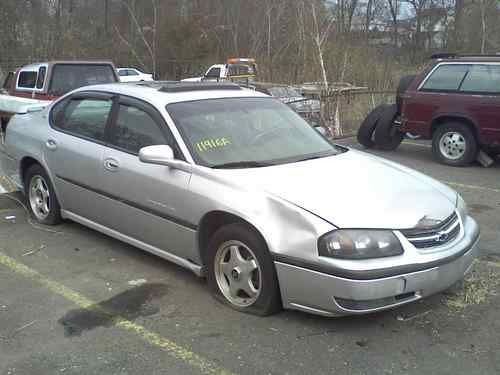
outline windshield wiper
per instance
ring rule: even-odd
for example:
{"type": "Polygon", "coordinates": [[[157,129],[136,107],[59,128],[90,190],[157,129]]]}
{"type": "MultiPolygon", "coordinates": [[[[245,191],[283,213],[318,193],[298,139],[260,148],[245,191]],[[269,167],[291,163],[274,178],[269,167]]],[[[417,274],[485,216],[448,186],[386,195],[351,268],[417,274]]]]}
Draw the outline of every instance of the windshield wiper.
{"type": "Polygon", "coordinates": [[[324,153],[312,155],[296,160],[294,160],[294,162],[298,162],[322,158],[337,155],[337,153],[333,152],[327,152],[329,153],[324,153]]]}
{"type": "Polygon", "coordinates": [[[274,164],[264,162],[252,161],[239,161],[235,162],[232,162],[220,164],[212,166],[212,168],[219,169],[230,169],[235,168],[233,169],[242,168],[247,168],[264,167],[273,165],[274,164]]]}

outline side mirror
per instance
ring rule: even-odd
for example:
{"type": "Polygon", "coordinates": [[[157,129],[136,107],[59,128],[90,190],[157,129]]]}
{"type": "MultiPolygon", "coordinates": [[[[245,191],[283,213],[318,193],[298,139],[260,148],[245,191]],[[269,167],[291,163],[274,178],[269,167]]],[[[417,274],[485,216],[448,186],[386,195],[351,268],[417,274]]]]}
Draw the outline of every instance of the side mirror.
{"type": "Polygon", "coordinates": [[[141,148],[139,152],[139,160],[144,163],[150,164],[161,165],[167,166],[174,169],[178,169],[190,173],[191,171],[191,165],[183,161],[174,158],[174,153],[171,147],[167,145],[155,145],[141,148]]]}

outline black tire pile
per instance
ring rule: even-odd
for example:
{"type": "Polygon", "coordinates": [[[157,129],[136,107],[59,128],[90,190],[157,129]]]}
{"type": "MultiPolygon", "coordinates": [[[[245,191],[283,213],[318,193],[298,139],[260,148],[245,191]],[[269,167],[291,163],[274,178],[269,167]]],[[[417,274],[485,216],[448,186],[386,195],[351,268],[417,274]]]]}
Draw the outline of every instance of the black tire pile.
{"type": "Polygon", "coordinates": [[[409,75],[401,78],[396,93],[396,104],[382,104],[373,109],[366,117],[359,128],[357,136],[358,142],[366,148],[371,148],[375,147],[382,150],[391,151],[396,149],[401,143],[405,134],[399,131],[399,120],[401,112],[402,102],[402,95],[409,86],[415,77],[415,75],[409,75]]]}

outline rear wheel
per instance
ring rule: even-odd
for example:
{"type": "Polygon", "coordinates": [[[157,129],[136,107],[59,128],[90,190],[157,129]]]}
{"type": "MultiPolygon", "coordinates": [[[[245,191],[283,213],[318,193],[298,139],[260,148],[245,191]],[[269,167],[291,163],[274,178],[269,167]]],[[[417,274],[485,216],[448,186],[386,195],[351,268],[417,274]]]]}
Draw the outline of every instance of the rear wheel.
{"type": "Polygon", "coordinates": [[[436,159],[441,163],[453,166],[466,166],[476,159],[478,150],[477,142],[472,130],[465,124],[457,122],[449,122],[438,127],[433,136],[432,147],[433,153],[436,159]]]}
{"type": "Polygon", "coordinates": [[[208,283],[215,297],[236,310],[247,313],[264,316],[277,312],[281,309],[280,295],[277,277],[273,261],[262,238],[253,230],[245,225],[237,223],[224,226],[216,232],[210,241],[208,248],[207,266],[208,270],[208,283]]]}
{"type": "Polygon", "coordinates": [[[46,225],[56,225],[61,221],[60,206],[52,184],[45,170],[40,165],[36,164],[29,168],[25,175],[25,184],[24,182],[26,196],[28,200],[28,205],[31,212],[35,219],[39,222],[46,225]]]}

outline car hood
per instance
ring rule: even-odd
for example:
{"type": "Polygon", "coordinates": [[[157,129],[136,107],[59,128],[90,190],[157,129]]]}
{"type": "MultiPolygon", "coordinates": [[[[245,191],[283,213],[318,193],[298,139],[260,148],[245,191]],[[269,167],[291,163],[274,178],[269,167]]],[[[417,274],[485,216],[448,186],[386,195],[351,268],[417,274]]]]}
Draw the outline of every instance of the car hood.
{"type": "Polygon", "coordinates": [[[338,155],[306,161],[269,167],[232,170],[218,170],[222,175],[246,188],[253,187],[280,198],[300,207],[340,228],[372,228],[401,229],[414,228],[423,219],[443,220],[452,214],[455,208],[457,196],[454,191],[441,183],[420,173],[392,162],[353,150],[338,155]]]}

